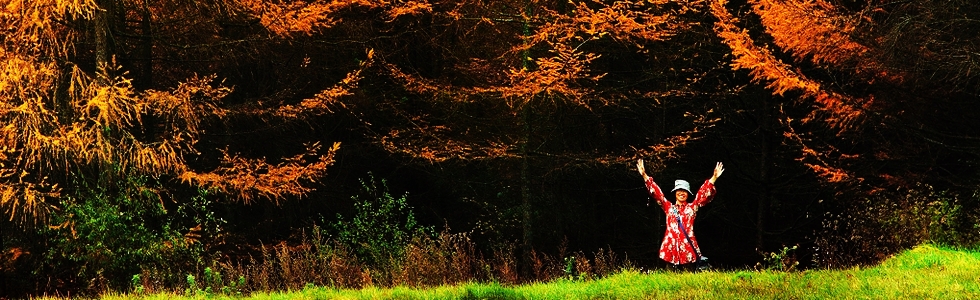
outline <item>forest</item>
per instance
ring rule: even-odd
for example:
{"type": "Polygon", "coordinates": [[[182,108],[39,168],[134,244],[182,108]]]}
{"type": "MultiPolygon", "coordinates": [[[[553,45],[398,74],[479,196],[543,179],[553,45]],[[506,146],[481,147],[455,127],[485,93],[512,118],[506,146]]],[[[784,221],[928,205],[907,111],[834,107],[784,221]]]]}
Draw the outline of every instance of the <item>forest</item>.
{"type": "Polygon", "coordinates": [[[544,281],[565,276],[603,276],[623,266],[654,270],[668,267],[657,254],[666,226],[664,211],[652,204],[635,162],[644,159],[647,172],[665,190],[682,178],[697,188],[721,161],[727,170],[717,182],[717,196],[698,213],[696,230],[701,249],[716,269],[834,269],[871,265],[923,243],[978,249],[980,237],[980,3],[969,0],[902,1],[898,0],[457,0],[3,0],[0,11],[0,297],[142,291],[183,291],[205,286],[229,293],[293,289],[305,286],[430,286],[475,281],[513,283],[544,281]]]}

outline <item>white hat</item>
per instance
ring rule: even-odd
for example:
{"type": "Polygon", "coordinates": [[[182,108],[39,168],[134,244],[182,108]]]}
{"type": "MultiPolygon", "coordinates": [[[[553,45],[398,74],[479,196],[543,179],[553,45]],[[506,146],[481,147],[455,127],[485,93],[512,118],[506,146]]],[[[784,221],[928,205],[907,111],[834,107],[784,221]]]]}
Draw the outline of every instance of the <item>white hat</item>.
{"type": "Polygon", "coordinates": [[[682,189],[688,192],[688,194],[692,194],[690,189],[690,185],[687,181],[683,180],[675,180],[675,186],[671,192],[672,193],[677,191],[678,190],[682,189]]]}

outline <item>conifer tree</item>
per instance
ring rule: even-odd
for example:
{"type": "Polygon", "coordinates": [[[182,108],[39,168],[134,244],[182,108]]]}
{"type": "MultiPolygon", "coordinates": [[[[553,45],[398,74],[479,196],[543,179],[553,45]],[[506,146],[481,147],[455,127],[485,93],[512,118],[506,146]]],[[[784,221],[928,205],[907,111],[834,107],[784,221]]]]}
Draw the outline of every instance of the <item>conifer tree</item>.
{"type": "MultiPolygon", "coordinates": [[[[896,251],[918,237],[898,239],[884,237],[872,227],[885,227],[890,215],[920,214],[909,210],[905,194],[930,194],[934,185],[954,195],[974,194],[977,181],[977,152],[969,150],[979,146],[975,129],[980,123],[968,113],[978,109],[973,99],[978,92],[974,72],[976,56],[962,54],[976,50],[975,36],[967,33],[979,17],[976,4],[968,1],[928,2],[904,2],[870,1],[850,4],[819,0],[750,0],[742,7],[720,0],[710,2],[710,11],[716,19],[715,32],[730,49],[732,70],[746,70],[754,82],[765,86],[775,95],[805,109],[794,111],[780,110],[778,116],[786,142],[798,149],[799,160],[838,192],[834,218],[828,219],[829,224],[847,223],[855,228],[842,229],[832,234],[844,236],[846,243],[823,237],[823,254],[833,253],[837,249],[876,249],[896,251]],[[749,16],[734,16],[734,11],[748,11],[749,16]],[[869,204],[862,199],[883,199],[869,204]],[[848,212],[859,212],[849,218],[848,212]]],[[[830,265],[847,264],[851,258],[867,263],[870,255],[861,251],[852,257],[826,260],[830,265]]]]}
{"type": "MultiPolygon", "coordinates": [[[[235,130],[223,124],[259,119],[273,124],[325,114],[354,88],[371,59],[370,50],[361,48],[363,61],[353,65],[336,83],[315,87],[313,92],[288,99],[270,99],[259,106],[255,98],[227,102],[229,98],[243,99],[217,74],[229,68],[236,58],[211,48],[254,42],[253,46],[230,55],[251,55],[246,51],[271,51],[270,45],[286,42],[301,34],[312,34],[337,22],[336,14],[352,6],[376,7],[372,2],[338,3],[321,1],[289,3],[257,1],[210,1],[181,3],[116,0],[58,1],[12,1],[6,3],[0,16],[0,27],[4,32],[0,86],[3,154],[0,158],[0,204],[7,219],[31,220],[58,206],[59,193],[72,190],[71,178],[80,173],[117,177],[144,175],[163,178],[186,185],[217,190],[235,200],[248,201],[261,198],[273,201],[306,195],[331,164],[340,142],[324,147],[316,140],[307,141],[303,150],[275,159],[245,157],[209,140],[207,149],[200,148],[208,130],[235,130]],[[171,63],[191,61],[212,62],[208,64],[171,63]]],[[[388,7],[393,15],[414,13],[405,7],[388,7]]]]}

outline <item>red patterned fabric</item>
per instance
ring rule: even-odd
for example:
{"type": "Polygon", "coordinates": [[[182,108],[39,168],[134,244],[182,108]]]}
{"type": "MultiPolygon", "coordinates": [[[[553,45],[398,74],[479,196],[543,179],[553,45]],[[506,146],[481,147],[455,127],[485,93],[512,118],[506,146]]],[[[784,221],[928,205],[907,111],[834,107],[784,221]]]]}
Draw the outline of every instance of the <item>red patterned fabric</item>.
{"type": "Polygon", "coordinates": [[[677,265],[695,262],[697,258],[697,252],[686,239],[678,226],[677,219],[678,214],[694,247],[699,247],[694,234],[694,221],[698,209],[711,201],[715,193],[715,187],[710,181],[706,180],[697,193],[693,201],[673,209],[675,205],[665,199],[664,194],[652,178],[647,177],[646,186],[650,195],[660,204],[666,215],[666,223],[667,227],[659,253],[661,258],[670,263],[677,265]]]}

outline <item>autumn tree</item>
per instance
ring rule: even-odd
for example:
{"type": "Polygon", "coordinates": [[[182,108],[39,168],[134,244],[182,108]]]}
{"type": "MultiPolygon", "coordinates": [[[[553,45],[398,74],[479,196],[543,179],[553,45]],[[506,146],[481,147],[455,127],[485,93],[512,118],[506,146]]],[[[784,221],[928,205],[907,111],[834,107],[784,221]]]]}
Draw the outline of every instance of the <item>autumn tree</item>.
{"type": "Polygon", "coordinates": [[[349,93],[360,78],[360,70],[369,64],[371,53],[363,47],[360,52],[364,62],[352,65],[348,74],[338,77],[336,83],[317,87],[311,94],[269,99],[257,106],[254,98],[230,96],[236,91],[216,74],[254,51],[267,51],[296,35],[310,34],[338,22],[332,15],[349,5],[324,2],[302,3],[281,3],[217,1],[189,5],[163,3],[152,6],[144,1],[107,0],[103,1],[11,1],[3,8],[4,72],[2,90],[4,105],[4,188],[3,205],[7,218],[40,216],[55,203],[48,202],[68,187],[63,180],[73,172],[86,172],[167,176],[184,183],[216,190],[246,202],[258,198],[274,200],[305,195],[324,172],[339,144],[324,148],[313,142],[298,154],[274,160],[248,158],[229,151],[220,151],[214,165],[203,169],[189,162],[203,159],[199,145],[206,129],[224,130],[221,123],[251,118],[275,122],[287,122],[329,112],[330,106],[349,93]],[[214,48],[250,42],[255,41],[251,49],[240,47],[230,54],[214,48]],[[187,61],[191,59],[212,64],[166,64],[162,60],[187,61]],[[286,23],[279,15],[291,16],[286,23]]]}
{"type": "MultiPolygon", "coordinates": [[[[897,208],[887,210],[896,213],[925,204],[901,201],[907,197],[889,191],[913,191],[924,186],[937,185],[955,193],[972,194],[977,179],[975,150],[977,121],[966,113],[975,110],[975,101],[967,100],[976,94],[975,77],[971,71],[976,57],[961,54],[976,50],[975,38],[962,29],[975,27],[977,5],[963,0],[944,3],[870,1],[848,4],[829,1],[756,0],[745,3],[746,16],[735,16],[732,12],[741,10],[726,1],[710,1],[710,9],[716,20],[715,31],[732,52],[731,67],[735,70],[746,70],[754,82],[766,86],[776,97],[810,109],[782,112],[775,116],[781,122],[785,140],[798,149],[800,161],[838,190],[840,199],[879,199],[874,202],[894,203],[897,208]]],[[[823,263],[834,265],[867,260],[869,253],[855,249],[880,249],[871,259],[879,258],[882,251],[890,251],[919,242],[916,238],[901,240],[887,239],[873,240],[874,234],[849,233],[842,229],[838,238],[825,237],[822,250],[826,256],[836,252],[860,254],[829,259],[823,263]]],[[[828,219],[832,223],[862,218],[869,224],[889,219],[883,216],[859,215],[847,216],[846,212],[828,219]]]]}
{"type": "MultiPolygon", "coordinates": [[[[270,127],[303,122],[327,113],[354,89],[373,57],[369,48],[358,47],[356,60],[317,81],[306,82],[302,89],[294,85],[272,85],[263,90],[241,79],[244,65],[261,60],[263,56],[285,48],[297,37],[313,34],[338,22],[338,12],[353,6],[377,6],[371,3],[229,1],[159,2],[118,0],[52,1],[7,1],[0,7],[0,28],[3,32],[0,67],[0,108],[2,154],[0,158],[0,204],[4,217],[4,249],[22,247],[16,233],[34,228],[59,230],[72,237],[76,225],[70,218],[65,223],[47,224],[52,214],[63,214],[70,203],[84,202],[98,190],[143,200],[160,199],[159,204],[136,206],[157,209],[190,203],[187,190],[202,190],[233,203],[276,202],[308,196],[332,163],[341,143],[314,139],[281,139],[270,147],[256,148],[243,142],[242,124],[270,127]],[[142,185],[113,190],[117,182],[142,185]],[[22,225],[15,230],[6,226],[11,222],[22,225]]],[[[180,224],[185,228],[173,228],[194,239],[195,224],[180,224]]],[[[311,65],[300,57],[289,69],[299,71],[311,65]]],[[[45,251],[26,251],[39,258],[45,251]]]]}

